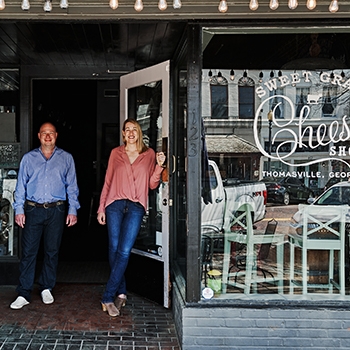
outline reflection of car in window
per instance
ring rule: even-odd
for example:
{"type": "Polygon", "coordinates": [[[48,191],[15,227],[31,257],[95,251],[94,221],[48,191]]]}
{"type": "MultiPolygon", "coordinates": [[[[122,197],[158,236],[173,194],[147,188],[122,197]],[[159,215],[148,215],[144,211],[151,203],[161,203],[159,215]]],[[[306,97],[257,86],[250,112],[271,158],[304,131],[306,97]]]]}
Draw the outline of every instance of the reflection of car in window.
{"type": "Polygon", "coordinates": [[[282,178],[265,178],[261,180],[266,183],[267,191],[267,203],[281,203],[287,205],[292,202],[297,203],[301,203],[306,202],[309,198],[314,196],[313,190],[308,187],[299,179],[295,177],[286,177],[282,178]]]}
{"type": "Polygon", "coordinates": [[[319,205],[349,205],[350,203],[350,182],[349,184],[345,183],[346,186],[341,186],[335,185],[325,192],[319,197],[318,197],[314,203],[314,204],[319,205]]]}

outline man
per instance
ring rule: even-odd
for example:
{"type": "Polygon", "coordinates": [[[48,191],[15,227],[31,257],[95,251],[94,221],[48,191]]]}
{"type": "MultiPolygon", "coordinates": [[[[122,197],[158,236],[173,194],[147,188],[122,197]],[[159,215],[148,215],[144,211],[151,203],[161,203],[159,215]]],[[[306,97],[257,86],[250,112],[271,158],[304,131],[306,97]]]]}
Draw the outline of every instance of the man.
{"type": "Polygon", "coordinates": [[[41,144],[39,148],[33,150],[24,155],[21,161],[16,188],[14,208],[15,212],[15,222],[23,229],[21,242],[22,246],[22,255],[20,265],[20,273],[19,284],[17,288],[18,298],[9,306],[13,309],[20,309],[29,303],[34,282],[36,260],[42,235],[43,236],[44,258],[42,270],[38,280],[43,303],[50,304],[55,302],[51,292],[56,282],[56,273],[58,262],[58,254],[65,222],[69,228],[77,223],[77,210],[80,206],[78,199],[79,192],[76,179],[75,165],[72,155],[56,146],[57,133],[54,125],[50,123],[44,123],[40,128],[38,135],[41,144]],[[68,199],[68,214],[65,221],[65,202],[68,199]]]}

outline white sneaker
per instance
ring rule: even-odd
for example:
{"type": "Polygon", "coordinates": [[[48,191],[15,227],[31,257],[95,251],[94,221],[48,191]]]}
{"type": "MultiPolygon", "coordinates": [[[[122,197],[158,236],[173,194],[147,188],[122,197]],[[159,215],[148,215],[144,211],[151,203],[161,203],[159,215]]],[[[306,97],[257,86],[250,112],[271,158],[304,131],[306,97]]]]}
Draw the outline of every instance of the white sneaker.
{"type": "Polygon", "coordinates": [[[13,309],[20,309],[24,306],[29,304],[29,303],[24,297],[20,296],[18,296],[16,300],[12,303],[10,304],[10,308],[13,309]]]}
{"type": "Polygon", "coordinates": [[[48,289],[46,289],[41,292],[41,294],[42,300],[44,304],[50,304],[54,302],[54,299],[52,295],[50,290],[48,289]]]}

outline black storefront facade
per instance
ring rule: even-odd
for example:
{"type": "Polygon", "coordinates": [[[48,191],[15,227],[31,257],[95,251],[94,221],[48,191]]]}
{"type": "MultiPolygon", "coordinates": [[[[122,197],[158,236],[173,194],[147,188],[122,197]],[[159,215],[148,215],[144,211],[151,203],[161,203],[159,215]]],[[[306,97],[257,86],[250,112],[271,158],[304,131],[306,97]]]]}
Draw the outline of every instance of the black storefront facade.
{"type": "MultiPolygon", "coordinates": [[[[281,177],[296,173],[306,186],[321,194],[329,178],[347,178],[349,153],[347,119],[342,117],[349,115],[348,88],[350,74],[348,6],[340,4],[338,12],[330,13],[326,2],[319,3],[314,11],[301,4],[293,11],[284,3],[272,11],[267,3],[261,3],[257,11],[250,10],[248,4],[230,4],[226,13],[218,12],[218,4],[203,4],[191,2],[176,12],[169,3],[165,12],[158,11],[156,2],[137,13],[131,3],[112,10],[105,4],[71,4],[66,11],[53,4],[53,12],[44,12],[41,5],[34,3],[29,11],[23,11],[18,4],[8,4],[0,14],[2,41],[1,67],[6,84],[13,86],[1,92],[2,114],[11,114],[3,123],[9,131],[0,142],[2,146],[2,196],[6,199],[4,188],[11,189],[10,181],[20,156],[36,145],[35,132],[43,117],[57,122],[63,147],[73,153],[81,183],[81,227],[77,228],[74,239],[67,235],[64,243],[61,261],[103,261],[107,242],[103,239],[96,241],[93,214],[101,185],[110,148],[118,144],[121,104],[120,76],[169,61],[168,133],[163,141],[168,153],[168,177],[162,180],[168,185],[161,201],[169,204],[165,224],[168,230],[167,248],[159,243],[159,229],[157,219],[148,226],[157,236],[155,247],[140,247],[134,261],[145,284],[149,278],[160,289],[158,302],[172,308],[182,349],[213,349],[350,348],[350,306],[346,249],[343,261],[340,248],[316,256],[315,260],[328,260],[332,253],[335,263],[334,286],[330,287],[323,267],[316,263],[315,272],[315,285],[327,284],[327,288],[303,291],[303,268],[312,269],[302,261],[302,246],[294,258],[302,264],[293,271],[299,274],[299,285],[291,289],[291,252],[297,242],[289,240],[290,226],[278,224],[276,231],[280,236],[271,240],[269,260],[261,269],[273,268],[256,283],[252,274],[252,285],[246,289],[248,272],[243,273],[243,288],[236,284],[241,272],[249,266],[250,253],[242,248],[250,233],[256,235],[259,228],[265,229],[270,214],[250,226],[248,216],[241,224],[245,232],[234,232],[235,212],[242,214],[252,208],[249,200],[237,203],[219,231],[203,216],[205,177],[204,137],[230,140],[231,136],[238,137],[241,145],[249,145],[249,150],[207,149],[209,157],[217,166],[222,179],[257,180],[276,172],[281,177]],[[98,48],[88,39],[98,26],[102,38],[115,24],[119,28],[110,37],[110,46],[98,48]],[[86,46],[72,47],[72,40],[58,34],[68,34],[67,26],[73,28],[73,33],[84,33],[86,46]],[[244,266],[234,267],[238,251],[245,261],[244,266]],[[84,245],[85,254],[78,244],[85,235],[91,242],[84,245]],[[57,46],[44,46],[49,34],[57,46]],[[164,267],[166,263],[169,283],[165,289],[164,267]],[[237,238],[225,242],[230,230],[237,238]],[[142,47],[131,57],[131,47],[142,47]],[[273,287],[264,287],[271,275],[273,287]],[[168,40],[177,42],[169,48],[164,42],[168,40]],[[139,41],[133,41],[132,32],[138,33],[139,41]],[[165,253],[154,252],[160,245],[165,253]],[[340,276],[344,266],[345,280],[340,276]],[[275,115],[269,120],[269,111],[275,115]]],[[[8,239],[2,237],[3,253],[0,257],[1,284],[15,284],[20,253],[19,230],[15,227],[10,249],[8,239]]],[[[158,125],[159,109],[153,121],[152,113],[142,113],[142,104],[132,103],[134,96],[131,92],[128,96],[128,112],[145,117],[158,125]]],[[[287,214],[290,219],[298,209],[295,205],[287,214]]],[[[254,197],[263,200],[264,194],[254,190],[254,197]]],[[[7,216],[1,225],[14,225],[7,216]]],[[[137,283],[132,289],[139,292],[137,283]]],[[[211,182],[211,189],[218,185],[211,182]]]]}

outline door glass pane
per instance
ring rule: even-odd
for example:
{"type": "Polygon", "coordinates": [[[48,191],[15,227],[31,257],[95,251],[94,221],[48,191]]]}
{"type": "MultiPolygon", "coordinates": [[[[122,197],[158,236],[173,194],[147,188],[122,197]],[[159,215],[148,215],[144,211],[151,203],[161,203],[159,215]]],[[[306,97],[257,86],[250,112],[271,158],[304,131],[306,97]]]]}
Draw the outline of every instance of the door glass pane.
{"type": "Polygon", "coordinates": [[[18,142],[19,118],[19,73],[18,69],[5,69],[0,69],[0,259],[8,259],[9,257],[18,258],[18,226],[15,225],[14,218],[14,211],[12,207],[14,199],[14,192],[17,180],[17,174],[21,155],[20,148],[20,143],[18,142]]]}
{"type": "MultiPolygon", "coordinates": [[[[129,90],[128,95],[128,107],[133,110],[128,112],[130,118],[134,117],[140,124],[143,134],[145,144],[157,152],[166,150],[162,140],[162,85],[161,81],[156,81],[129,90]]],[[[156,190],[150,190],[149,195],[148,209],[144,217],[138,237],[133,248],[159,256],[162,256],[162,196],[161,185],[156,190]]]]}

